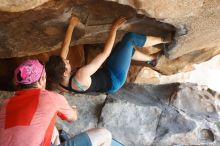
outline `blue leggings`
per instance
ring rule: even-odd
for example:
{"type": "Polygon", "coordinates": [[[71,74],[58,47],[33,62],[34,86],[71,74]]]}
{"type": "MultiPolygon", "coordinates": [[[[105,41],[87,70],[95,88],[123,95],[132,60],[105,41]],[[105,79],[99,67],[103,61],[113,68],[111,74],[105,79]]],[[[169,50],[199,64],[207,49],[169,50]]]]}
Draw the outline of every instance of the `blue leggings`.
{"type": "Polygon", "coordinates": [[[139,34],[131,32],[127,32],[129,33],[126,33],[120,42],[115,45],[111,54],[107,60],[105,68],[106,67],[110,72],[110,73],[112,81],[112,86],[108,93],[113,93],[115,92],[122,87],[126,80],[132,57],[134,53],[134,46],[138,46],[141,47],[145,44],[146,38],[146,36],[144,35],[139,34]]]}

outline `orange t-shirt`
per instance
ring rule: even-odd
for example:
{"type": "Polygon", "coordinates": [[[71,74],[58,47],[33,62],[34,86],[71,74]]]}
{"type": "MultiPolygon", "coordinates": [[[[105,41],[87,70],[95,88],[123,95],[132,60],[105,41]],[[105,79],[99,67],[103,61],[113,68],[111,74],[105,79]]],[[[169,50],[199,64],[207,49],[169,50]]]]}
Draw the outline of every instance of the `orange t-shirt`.
{"type": "Polygon", "coordinates": [[[71,118],[74,114],[72,109],[69,105],[67,101],[63,96],[56,93],[45,90],[39,89],[31,89],[29,90],[25,90],[17,91],[16,95],[4,101],[3,105],[0,109],[0,146],[50,146],[55,122],[57,115],[63,119],[63,120],[67,120],[71,118]]]}

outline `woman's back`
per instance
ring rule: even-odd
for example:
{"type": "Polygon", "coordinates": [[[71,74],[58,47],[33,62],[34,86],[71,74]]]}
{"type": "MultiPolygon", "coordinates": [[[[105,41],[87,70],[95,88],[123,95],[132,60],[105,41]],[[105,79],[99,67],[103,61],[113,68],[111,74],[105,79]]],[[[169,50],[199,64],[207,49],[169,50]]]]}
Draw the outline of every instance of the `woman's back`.
{"type": "Polygon", "coordinates": [[[80,93],[97,92],[106,92],[111,88],[112,84],[112,83],[109,70],[106,68],[99,68],[91,77],[91,84],[89,88],[84,91],[82,90],[77,90],[81,88],[82,88],[80,84],[75,78],[74,74],[70,77],[68,86],[67,87],[61,84],[59,85],[66,90],[71,91],[76,93],[80,93]],[[73,89],[72,84],[74,84],[79,88],[77,89],[73,89]]]}

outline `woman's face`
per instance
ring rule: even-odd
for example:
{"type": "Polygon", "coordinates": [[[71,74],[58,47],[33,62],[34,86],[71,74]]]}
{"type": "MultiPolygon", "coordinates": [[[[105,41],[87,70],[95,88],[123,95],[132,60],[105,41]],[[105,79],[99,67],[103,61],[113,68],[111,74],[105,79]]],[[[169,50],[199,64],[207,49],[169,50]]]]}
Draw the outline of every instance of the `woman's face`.
{"type": "Polygon", "coordinates": [[[63,60],[65,64],[65,72],[69,74],[71,73],[71,66],[69,62],[69,60],[65,59],[63,60]]]}

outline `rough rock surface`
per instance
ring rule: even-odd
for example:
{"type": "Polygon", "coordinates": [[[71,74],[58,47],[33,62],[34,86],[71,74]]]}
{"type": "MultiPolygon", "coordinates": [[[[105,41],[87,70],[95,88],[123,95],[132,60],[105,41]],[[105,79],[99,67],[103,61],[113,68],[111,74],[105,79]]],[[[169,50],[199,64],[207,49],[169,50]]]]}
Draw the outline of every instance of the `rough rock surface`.
{"type": "Polygon", "coordinates": [[[159,121],[162,110],[159,108],[155,106],[146,106],[146,107],[128,103],[129,102],[118,100],[120,101],[108,101],[106,105],[104,107],[102,111],[102,119],[101,125],[105,127],[111,131],[114,137],[127,146],[130,145],[130,146],[139,145],[150,145],[153,141],[155,137],[158,121],[159,121]]]}
{"type": "Polygon", "coordinates": [[[135,8],[138,12],[146,15],[150,17],[158,19],[158,20],[172,24],[179,29],[180,34],[177,34],[178,43],[176,47],[170,52],[170,58],[176,58],[185,54],[192,52],[196,50],[206,49],[213,49],[220,47],[219,39],[220,33],[219,29],[220,21],[220,1],[218,0],[208,1],[210,0],[183,0],[185,1],[179,0],[175,1],[167,0],[159,0],[155,1],[147,0],[144,1],[140,0],[133,0],[129,1],[123,0],[109,0],[111,1],[115,1],[119,3],[129,5],[135,8]],[[180,35],[183,27],[187,28],[187,34],[183,36],[180,35]]]}
{"type": "MultiPolygon", "coordinates": [[[[76,29],[74,33],[73,38],[72,45],[77,44],[91,44],[102,43],[106,40],[109,30],[109,28],[114,19],[122,15],[126,16],[129,18],[133,18],[137,17],[136,11],[132,8],[128,6],[120,5],[116,3],[97,0],[97,2],[81,1],[61,0],[56,1],[51,1],[35,9],[23,12],[15,13],[5,13],[1,12],[0,23],[0,46],[1,58],[16,57],[38,54],[44,52],[46,52],[60,48],[61,44],[63,40],[68,21],[72,14],[80,17],[81,23],[76,29]]],[[[169,26],[161,23],[157,23],[154,19],[145,18],[142,20],[137,22],[142,24],[142,28],[146,27],[144,30],[138,30],[144,33],[150,32],[158,35],[170,29],[169,26]]],[[[127,27],[123,29],[131,29],[133,28],[127,27]]],[[[118,37],[120,37],[120,31],[118,37]]]]}
{"type": "MultiPolygon", "coordinates": [[[[199,1],[200,0],[193,1],[189,0],[172,2],[168,0],[162,1],[117,1],[126,5],[123,5],[113,2],[111,2],[96,0],[98,2],[91,2],[87,0],[76,0],[78,1],[64,0],[50,1],[44,4],[45,1],[24,1],[11,5],[15,1],[8,1],[6,0],[1,4],[9,7],[23,7],[22,2],[28,5],[34,3],[30,8],[31,10],[16,13],[0,12],[0,48],[1,58],[18,57],[37,54],[54,50],[59,49],[63,40],[68,20],[71,15],[76,15],[81,19],[81,23],[76,29],[72,43],[72,45],[79,44],[95,44],[105,42],[109,30],[109,26],[115,18],[121,15],[126,16],[129,20],[126,26],[122,28],[123,31],[119,31],[118,40],[125,31],[131,31],[152,35],[159,36],[171,31],[174,31],[174,26],[179,30],[186,27],[188,33],[185,35],[181,35],[182,32],[178,31],[176,38],[178,42],[176,47],[172,50],[168,52],[170,59],[162,58],[156,68],[160,72],[167,75],[176,73],[182,71],[184,67],[196,63],[203,62],[220,53],[219,50],[219,29],[217,29],[219,25],[219,0],[209,1],[205,0],[199,1]],[[33,9],[36,5],[35,4],[39,5],[42,3],[43,5],[33,9]],[[133,6],[132,7],[126,6],[127,5],[133,6]],[[166,23],[172,24],[170,25],[164,23],[166,23]],[[169,66],[166,68],[163,66],[169,66]]],[[[4,11],[10,11],[10,9],[6,10],[4,11]]]]}
{"type": "Polygon", "coordinates": [[[13,12],[18,12],[32,9],[36,7],[41,5],[46,2],[50,0],[1,0],[0,7],[0,11],[13,12]]]}
{"type": "MultiPolygon", "coordinates": [[[[87,0],[79,0],[75,1],[67,0],[48,1],[48,2],[41,0],[27,0],[23,1],[5,0],[0,5],[0,10],[8,12],[0,12],[0,48],[1,58],[17,57],[42,53],[60,48],[67,24],[68,19],[72,14],[80,17],[82,23],[76,30],[74,39],[78,41],[73,41],[71,45],[78,44],[90,44],[103,43],[106,39],[110,24],[118,16],[123,15],[130,19],[127,25],[121,30],[129,31],[133,31],[150,35],[154,35],[158,36],[174,30],[173,26],[177,27],[177,33],[176,37],[177,41],[177,46],[173,49],[167,52],[169,54],[169,58],[162,59],[156,69],[165,75],[181,72],[185,66],[189,66],[192,64],[206,61],[212,57],[220,53],[219,50],[220,44],[219,37],[220,33],[218,28],[220,23],[220,0],[215,0],[211,1],[205,0],[179,0],[175,1],[165,0],[149,1],[135,0],[114,0],[102,1],[98,0],[92,2],[87,0]],[[182,35],[182,34],[185,27],[187,31],[187,35],[182,35]],[[15,11],[21,11],[23,12],[11,13],[9,12],[14,10],[15,11]],[[168,66],[168,68],[164,68],[164,66],[168,66]],[[137,13],[142,14],[142,16],[137,14],[137,13]],[[28,9],[32,10],[24,11],[28,9]],[[164,24],[168,23],[172,25],[164,24]]],[[[119,32],[119,39],[121,35],[124,32],[119,32]]]]}
{"type": "MultiPolygon", "coordinates": [[[[103,94],[80,95],[64,94],[71,105],[76,105],[78,109],[78,121],[71,123],[64,122],[58,119],[57,126],[67,131],[72,135],[74,135],[91,128],[96,127],[107,127],[112,133],[114,138],[128,146],[163,145],[217,145],[220,141],[220,125],[219,120],[220,94],[212,90],[193,84],[169,84],[156,86],[154,85],[140,85],[130,84],[125,86],[116,93],[107,96],[103,94]]],[[[0,99],[11,96],[15,93],[0,91],[0,99]]]]}
{"type": "Polygon", "coordinates": [[[97,126],[101,112],[102,107],[104,102],[105,102],[106,96],[107,95],[101,94],[99,96],[89,95],[82,95],[78,94],[74,95],[68,94],[64,94],[64,95],[67,99],[69,102],[69,104],[73,106],[73,105],[77,106],[78,112],[78,120],[72,123],[64,122],[59,119],[58,118],[57,126],[62,128],[68,132],[69,134],[74,135],[78,134],[92,128],[97,127],[97,126]]]}
{"type": "Polygon", "coordinates": [[[112,131],[113,135],[117,137],[123,143],[129,146],[134,145],[140,146],[145,145],[171,145],[175,144],[192,145],[211,144],[215,144],[217,137],[219,137],[219,131],[215,124],[219,119],[218,112],[214,109],[218,106],[216,103],[218,94],[215,92],[209,92],[212,90],[206,90],[194,85],[185,84],[187,85],[170,84],[172,85],[150,86],[135,86],[131,85],[127,86],[118,92],[118,93],[111,96],[114,100],[108,100],[102,111],[102,119],[101,125],[103,125],[112,131]],[[211,107],[208,113],[206,103],[205,105],[208,96],[212,101],[209,103],[211,107]],[[151,124],[147,122],[149,117],[152,117],[151,124]],[[192,98],[195,102],[195,105],[192,104],[192,98]],[[142,110],[148,110],[144,112],[139,109],[141,107],[142,110]],[[121,130],[127,128],[130,130],[121,130]],[[213,140],[215,134],[216,139],[213,140]],[[194,115],[197,111],[199,113],[194,115]],[[191,100],[191,103],[187,102],[191,100]],[[133,116],[129,116],[132,114],[133,112],[133,116]],[[203,136],[207,134],[209,136],[203,136]],[[125,109],[124,107],[129,107],[125,109]],[[149,130],[144,130],[146,128],[149,130]]]}
{"type": "Polygon", "coordinates": [[[72,135],[76,134],[92,127],[105,127],[111,131],[114,138],[128,146],[163,145],[215,145],[220,141],[219,120],[219,94],[215,91],[192,84],[171,84],[155,86],[153,85],[146,85],[142,86],[131,84],[125,86],[115,94],[108,95],[105,101],[106,96],[100,94],[99,96],[83,95],[75,95],[65,94],[66,97],[71,105],[78,105],[79,113],[79,120],[73,123],[69,124],[59,121],[59,127],[62,127],[72,135]]]}

